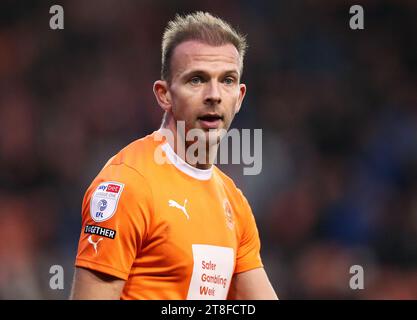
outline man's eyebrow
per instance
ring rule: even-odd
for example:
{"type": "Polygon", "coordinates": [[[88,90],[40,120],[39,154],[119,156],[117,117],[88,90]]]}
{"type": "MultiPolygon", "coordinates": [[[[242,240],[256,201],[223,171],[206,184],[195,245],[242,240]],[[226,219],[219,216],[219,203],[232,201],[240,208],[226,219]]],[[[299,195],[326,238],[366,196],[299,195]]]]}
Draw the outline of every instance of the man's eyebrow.
{"type": "Polygon", "coordinates": [[[197,70],[193,70],[187,71],[181,76],[185,77],[197,75],[207,75],[208,73],[209,72],[199,69],[195,69],[197,70]]]}
{"type": "MultiPolygon", "coordinates": [[[[187,77],[197,75],[208,75],[209,73],[209,72],[204,70],[198,69],[194,70],[191,70],[186,72],[181,76],[183,77],[187,77]]],[[[221,73],[221,75],[230,75],[235,74],[233,75],[239,76],[239,71],[234,69],[229,69],[231,70],[227,70],[221,73]]]]}
{"type": "Polygon", "coordinates": [[[227,75],[234,74],[237,76],[239,76],[239,71],[232,69],[233,70],[228,70],[223,73],[224,74],[226,75],[227,73],[227,75]]]}

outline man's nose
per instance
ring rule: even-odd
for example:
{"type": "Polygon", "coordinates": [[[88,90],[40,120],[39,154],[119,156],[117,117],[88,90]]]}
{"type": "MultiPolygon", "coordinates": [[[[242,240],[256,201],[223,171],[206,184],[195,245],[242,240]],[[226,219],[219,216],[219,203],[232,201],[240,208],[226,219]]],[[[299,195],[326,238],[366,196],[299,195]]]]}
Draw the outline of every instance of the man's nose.
{"type": "Polygon", "coordinates": [[[219,104],[221,101],[221,94],[219,84],[216,80],[212,80],[207,83],[206,91],[205,96],[204,102],[207,104],[219,104]]]}

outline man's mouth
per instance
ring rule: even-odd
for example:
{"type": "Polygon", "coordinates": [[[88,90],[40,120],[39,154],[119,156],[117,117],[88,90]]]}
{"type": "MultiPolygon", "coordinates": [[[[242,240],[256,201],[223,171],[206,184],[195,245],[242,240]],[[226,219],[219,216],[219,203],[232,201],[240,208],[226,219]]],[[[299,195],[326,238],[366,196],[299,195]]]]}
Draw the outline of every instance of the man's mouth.
{"type": "Polygon", "coordinates": [[[218,128],[218,127],[223,120],[223,116],[221,116],[217,114],[204,114],[206,115],[199,116],[198,119],[202,127],[207,129],[218,128]]]}

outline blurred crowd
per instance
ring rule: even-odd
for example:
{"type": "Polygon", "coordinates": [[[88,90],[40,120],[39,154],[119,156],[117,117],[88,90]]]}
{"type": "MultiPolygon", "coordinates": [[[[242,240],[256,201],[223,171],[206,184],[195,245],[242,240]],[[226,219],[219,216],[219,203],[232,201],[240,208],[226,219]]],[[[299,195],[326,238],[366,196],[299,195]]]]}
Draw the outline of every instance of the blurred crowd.
{"type": "Polygon", "coordinates": [[[235,128],[261,128],[263,132],[262,174],[254,176],[243,176],[241,165],[221,165],[222,169],[232,177],[251,203],[261,236],[263,262],[273,284],[281,299],[417,299],[417,19],[417,2],[409,0],[395,1],[364,1],[365,30],[350,30],[349,25],[351,3],[347,1],[195,1],[71,0],[52,3],[4,0],[0,7],[0,299],[63,299],[68,298],[81,223],[81,201],[86,188],[108,159],[128,143],[160,127],[162,113],[153,96],[152,83],[160,77],[160,52],[161,36],[168,20],[176,14],[202,10],[221,16],[247,35],[249,46],[242,80],[249,87],[246,99],[233,124],[235,128]],[[65,272],[65,290],[50,290],[50,266],[63,265],[65,272]],[[51,30],[49,7],[54,4],[62,5],[65,13],[64,30],[51,30]],[[364,290],[352,290],[349,286],[352,265],[362,266],[364,271],[364,290]]]}

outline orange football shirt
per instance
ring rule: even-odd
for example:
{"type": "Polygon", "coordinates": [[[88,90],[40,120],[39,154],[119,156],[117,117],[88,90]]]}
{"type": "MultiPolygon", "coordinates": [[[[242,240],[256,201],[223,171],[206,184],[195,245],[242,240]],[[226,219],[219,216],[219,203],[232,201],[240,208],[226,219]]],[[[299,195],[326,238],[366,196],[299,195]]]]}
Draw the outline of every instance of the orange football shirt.
{"type": "Polygon", "coordinates": [[[246,271],[263,266],[260,256],[260,241],[254,217],[246,199],[230,178],[214,166],[206,170],[197,169],[184,162],[172,149],[159,133],[155,132],[130,144],[110,159],[88,188],[83,199],[82,212],[82,228],[75,265],[114,276],[126,280],[121,299],[226,299],[233,274],[246,271]],[[160,152],[167,160],[163,165],[155,162],[155,152],[160,152]]]}

